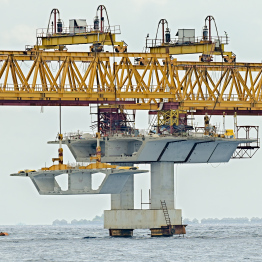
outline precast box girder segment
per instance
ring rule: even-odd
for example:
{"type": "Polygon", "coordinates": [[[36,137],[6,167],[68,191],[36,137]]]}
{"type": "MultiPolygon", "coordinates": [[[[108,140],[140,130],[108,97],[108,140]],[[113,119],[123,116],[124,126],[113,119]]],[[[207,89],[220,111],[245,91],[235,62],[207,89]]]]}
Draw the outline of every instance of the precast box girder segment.
{"type": "MultiPolygon", "coordinates": [[[[191,163],[215,163],[228,162],[240,143],[255,142],[251,139],[226,139],[207,137],[175,137],[171,136],[161,137],[155,137],[149,136],[144,138],[140,137],[133,137],[128,139],[125,137],[122,138],[112,137],[108,140],[101,140],[100,142],[101,146],[102,162],[138,164],[157,162],[165,162],[182,163],[186,164],[191,163]]],[[[87,138],[89,139],[82,138],[80,139],[75,139],[65,140],[65,143],[73,154],[77,162],[84,162],[88,161],[90,155],[94,154],[95,139],[87,138]]]]}
{"type": "Polygon", "coordinates": [[[129,170],[107,169],[92,169],[86,170],[75,168],[71,169],[59,170],[46,171],[40,170],[34,172],[22,173],[15,173],[10,176],[29,176],[40,195],[63,195],[86,194],[120,194],[128,180],[131,175],[139,173],[144,173],[149,171],[145,170],[129,170]],[[96,189],[92,189],[92,175],[97,173],[103,173],[105,176],[100,186],[96,189]],[[59,176],[63,174],[68,174],[68,189],[62,191],[61,187],[55,178],[59,176]]]}

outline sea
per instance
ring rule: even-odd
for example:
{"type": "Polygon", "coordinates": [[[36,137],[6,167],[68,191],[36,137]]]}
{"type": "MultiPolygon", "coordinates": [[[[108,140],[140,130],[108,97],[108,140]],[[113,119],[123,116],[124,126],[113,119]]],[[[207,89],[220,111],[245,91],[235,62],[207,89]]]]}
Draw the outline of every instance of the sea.
{"type": "Polygon", "coordinates": [[[203,262],[224,261],[262,261],[262,225],[250,224],[244,224],[208,225],[196,224],[188,225],[187,230],[187,234],[183,236],[176,235],[172,237],[150,238],[150,230],[135,230],[133,238],[117,238],[109,237],[108,230],[104,229],[102,225],[68,226],[0,226],[0,231],[8,232],[9,236],[0,237],[0,261],[111,261],[139,261],[143,262],[160,261],[199,261],[203,262]]]}

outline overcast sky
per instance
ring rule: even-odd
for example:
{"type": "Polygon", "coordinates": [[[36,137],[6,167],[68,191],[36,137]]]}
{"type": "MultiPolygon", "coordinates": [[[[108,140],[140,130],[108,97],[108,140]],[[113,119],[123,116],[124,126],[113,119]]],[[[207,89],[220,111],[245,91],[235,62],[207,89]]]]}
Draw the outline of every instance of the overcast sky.
{"type": "MultiPolygon", "coordinates": [[[[221,35],[226,31],[230,38],[230,43],[226,48],[236,54],[238,62],[262,62],[262,38],[260,31],[262,24],[261,9],[262,5],[260,1],[200,1],[191,0],[185,1],[163,0],[130,0],[126,1],[114,0],[99,2],[81,0],[74,2],[57,0],[55,6],[53,1],[25,0],[0,0],[1,8],[0,21],[1,27],[0,50],[24,50],[25,45],[35,43],[35,29],[46,27],[51,9],[58,8],[66,25],[69,19],[87,19],[88,24],[92,23],[98,4],[104,4],[107,8],[111,25],[121,25],[122,34],[118,39],[127,41],[129,51],[142,51],[147,33],[154,37],[159,19],[167,18],[173,37],[177,30],[184,28],[196,28],[196,35],[201,35],[201,30],[204,24],[204,20],[207,15],[214,15],[221,35]]],[[[20,222],[28,224],[51,224],[54,219],[65,219],[69,221],[76,219],[91,219],[96,215],[101,215],[104,209],[110,209],[110,196],[96,195],[74,196],[40,196],[29,178],[11,177],[8,175],[24,168],[37,169],[42,167],[46,164],[51,166],[51,158],[57,156],[57,145],[47,145],[47,141],[54,140],[58,131],[58,108],[44,107],[44,113],[40,113],[40,107],[7,107],[1,106],[0,113],[0,224],[16,224],[20,222]]],[[[259,151],[253,159],[233,160],[226,164],[214,165],[209,164],[183,165],[177,165],[177,176],[176,208],[183,209],[183,217],[191,218],[224,217],[262,217],[262,209],[260,204],[262,200],[262,175],[260,170],[261,164],[262,151],[259,151]]],[[[82,130],[86,131],[90,130],[91,119],[89,113],[89,108],[83,107],[62,108],[62,132],[82,130]]],[[[140,190],[143,189],[144,202],[147,200],[149,185],[149,174],[135,175],[135,207],[140,209],[140,190]]],[[[242,117],[238,119],[240,125],[260,125],[261,117],[242,117]]],[[[138,128],[147,128],[147,112],[139,112],[136,123],[138,128]]],[[[65,162],[74,160],[68,149],[65,147],[65,162]]],[[[227,117],[226,122],[231,129],[233,125],[232,117],[227,117]]],[[[222,122],[222,117],[212,117],[213,122],[222,122]]],[[[202,116],[196,119],[203,126],[202,116]]],[[[184,60],[193,58],[184,56],[178,58],[184,60]]],[[[142,165],[140,169],[149,169],[149,166],[142,165]]]]}

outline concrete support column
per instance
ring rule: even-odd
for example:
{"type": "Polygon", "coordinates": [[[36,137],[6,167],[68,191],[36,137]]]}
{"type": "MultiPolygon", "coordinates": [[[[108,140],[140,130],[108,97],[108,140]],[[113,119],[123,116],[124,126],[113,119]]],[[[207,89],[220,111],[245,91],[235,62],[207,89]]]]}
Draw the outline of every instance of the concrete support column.
{"type": "Polygon", "coordinates": [[[174,163],[172,162],[153,162],[155,163],[151,163],[151,209],[162,209],[162,208],[160,201],[164,201],[165,200],[167,206],[167,210],[174,209],[174,163]]]}
{"type": "Polygon", "coordinates": [[[92,190],[92,176],[91,172],[86,173],[82,172],[77,172],[79,173],[72,173],[74,174],[69,173],[68,176],[68,189],[71,190],[92,190]]]}
{"type": "Polygon", "coordinates": [[[127,182],[122,190],[120,194],[111,194],[111,210],[121,210],[134,209],[134,176],[135,175],[131,174],[128,179],[127,182]]]}

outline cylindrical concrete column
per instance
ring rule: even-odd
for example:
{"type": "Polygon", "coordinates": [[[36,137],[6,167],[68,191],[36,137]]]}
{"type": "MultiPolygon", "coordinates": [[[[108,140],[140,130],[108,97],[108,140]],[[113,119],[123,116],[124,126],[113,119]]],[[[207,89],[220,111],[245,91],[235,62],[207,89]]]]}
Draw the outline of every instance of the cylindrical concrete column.
{"type": "Polygon", "coordinates": [[[174,209],[174,163],[172,162],[153,162],[155,163],[151,163],[151,209],[162,209],[162,207],[160,201],[165,201],[167,206],[167,209],[174,209]]]}
{"type": "Polygon", "coordinates": [[[120,194],[111,194],[111,210],[121,210],[134,209],[134,176],[135,175],[131,174],[128,179],[125,185],[120,194]]]}

